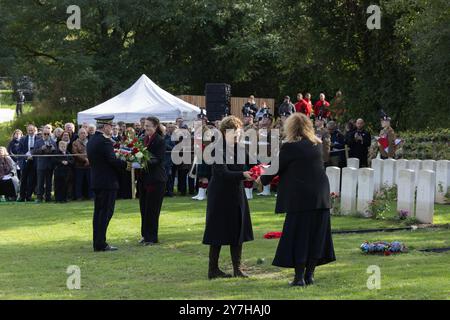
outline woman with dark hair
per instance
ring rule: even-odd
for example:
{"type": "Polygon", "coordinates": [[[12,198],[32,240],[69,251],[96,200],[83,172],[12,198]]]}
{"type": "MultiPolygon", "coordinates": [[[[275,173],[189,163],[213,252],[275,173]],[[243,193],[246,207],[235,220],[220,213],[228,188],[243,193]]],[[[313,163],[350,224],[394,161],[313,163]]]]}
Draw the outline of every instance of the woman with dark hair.
{"type": "MultiPolygon", "coordinates": [[[[330,212],[330,197],[329,182],[323,166],[322,153],[322,141],[316,137],[311,121],[302,113],[295,113],[286,120],[285,126],[286,141],[281,147],[279,157],[279,167],[278,171],[279,179],[278,191],[276,203],[276,213],[286,213],[282,236],[279,242],[274,260],[273,265],[286,268],[295,268],[295,278],[289,285],[296,286],[302,286],[314,284],[313,275],[316,267],[336,260],[331,233],[330,212]]],[[[263,176],[259,180],[264,184],[269,184],[273,176],[263,176]]]]}
{"type": "Polygon", "coordinates": [[[203,243],[210,246],[209,257],[209,266],[208,279],[232,277],[220,270],[218,266],[219,257],[222,245],[229,245],[231,254],[234,274],[235,277],[248,277],[241,269],[241,262],[242,246],[243,242],[253,241],[253,233],[248,202],[244,191],[243,180],[252,180],[250,172],[244,170],[245,164],[239,164],[237,161],[237,140],[235,136],[225,134],[227,130],[237,130],[242,128],[242,123],[236,116],[230,116],[225,118],[221,121],[220,130],[224,137],[223,162],[212,164],[212,174],[208,189],[206,221],[203,243]]]}
{"type": "Polygon", "coordinates": [[[164,167],[164,160],[166,147],[164,138],[159,119],[155,117],[146,118],[144,127],[145,131],[144,143],[150,154],[150,159],[147,164],[147,168],[141,172],[139,179],[139,200],[141,215],[141,232],[142,238],[140,243],[146,246],[155,244],[159,242],[158,237],[159,218],[165,191],[165,187],[167,180],[167,176],[164,167]]]}

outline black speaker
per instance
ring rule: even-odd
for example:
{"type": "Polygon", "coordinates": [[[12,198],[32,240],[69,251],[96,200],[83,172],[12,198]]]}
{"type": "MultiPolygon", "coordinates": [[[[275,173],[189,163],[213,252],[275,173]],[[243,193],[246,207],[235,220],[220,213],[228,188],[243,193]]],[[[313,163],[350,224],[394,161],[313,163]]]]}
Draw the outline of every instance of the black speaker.
{"type": "Polygon", "coordinates": [[[207,116],[209,121],[221,120],[223,116],[230,114],[231,108],[231,87],[229,84],[221,83],[207,83],[205,87],[206,107],[207,116]]]}

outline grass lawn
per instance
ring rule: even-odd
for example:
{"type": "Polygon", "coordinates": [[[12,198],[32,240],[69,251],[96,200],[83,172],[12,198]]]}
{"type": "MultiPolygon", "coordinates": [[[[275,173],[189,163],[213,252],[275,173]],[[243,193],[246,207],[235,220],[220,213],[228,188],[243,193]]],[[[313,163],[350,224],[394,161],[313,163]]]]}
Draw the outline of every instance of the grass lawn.
{"type": "MultiPolygon", "coordinates": [[[[426,229],[388,233],[348,234],[333,235],[337,261],[318,268],[316,275],[317,284],[307,288],[289,288],[287,284],[294,271],[270,266],[278,241],[262,239],[265,233],[271,231],[281,231],[284,216],[273,214],[274,198],[255,199],[250,201],[255,240],[244,245],[243,261],[252,278],[207,281],[208,247],[201,244],[205,218],[205,202],[195,202],[187,198],[179,197],[165,200],[160,221],[160,245],[152,247],[138,247],[140,220],[137,201],[129,200],[118,201],[108,234],[109,243],[119,246],[119,251],[107,253],[93,253],[91,246],[91,219],[93,207],[93,202],[73,202],[65,205],[47,204],[0,203],[0,299],[450,299],[450,253],[423,253],[417,249],[433,247],[450,247],[450,228],[426,229]],[[366,256],[361,253],[359,247],[364,240],[403,241],[410,249],[409,253],[393,256],[366,256]],[[78,265],[81,270],[81,290],[68,290],[66,286],[67,275],[66,270],[69,265],[78,265]],[[369,275],[365,272],[370,265],[378,265],[381,271],[381,290],[369,290],[366,285],[369,275]],[[258,264],[258,259],[264,259],[263,264],[258,264]]],[[[332,218],[332,230],[402,226],[400,222],[392,220],[377,220],[338,216],[332,218]]],[[[443,224],[450,223],[450,206],[436,206],[435,223],[443,224]]],[[[231,270],[229,248],[224,246],[221,257],[221,266],[227,271],[231,270]]]]}

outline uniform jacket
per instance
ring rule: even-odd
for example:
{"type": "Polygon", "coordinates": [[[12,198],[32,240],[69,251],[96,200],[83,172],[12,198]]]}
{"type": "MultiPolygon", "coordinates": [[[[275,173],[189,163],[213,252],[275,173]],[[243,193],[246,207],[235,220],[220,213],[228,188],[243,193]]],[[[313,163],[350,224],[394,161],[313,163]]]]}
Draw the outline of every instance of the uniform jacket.
{"type": "Polygon", "coordinates": [[[127,165],[125,161],[119,160],[115,155],[112,141],[101,132],[97,131],[91,138],[87,146],[87,153],[91,168],[91,187],[95,190],[119,190],[119,175],[121,171],[126,169],[127,165]]]}
{"type": "Polygon", "coordinates": [[[387,128],[380,131],[380,137],[386,137],[388,141],[388,152],[385,151],[383,147],[380,146],[379,149],[382,157],[387,158],[394,158],[395,153],[396,149],[395,142],[396,136],[394,130],[390,127],[387,128]]]}

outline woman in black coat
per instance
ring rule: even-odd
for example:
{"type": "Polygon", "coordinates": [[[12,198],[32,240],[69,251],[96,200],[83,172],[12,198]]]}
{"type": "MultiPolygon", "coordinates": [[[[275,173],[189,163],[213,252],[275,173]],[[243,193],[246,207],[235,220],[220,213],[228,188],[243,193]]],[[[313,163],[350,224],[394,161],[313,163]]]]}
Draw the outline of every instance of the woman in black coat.
{"type": "Polygon", "coordinates": [[[150,159],[147,164],[147,168],[141,172],[139,180],[139,199],[141,215],[141,232],[142,238],[140,243],[144,245],[153,245],[159,242],[158,237],[159,218],[165,191],[165,187],[167,180],[167,176],[164,167],[164,160],[166,147],[165,142],[158,117],[150,117],[145,120],[145,132],[144,143],[150,153],[150,159]]]}
{"type": "MultiPolygon", "coordinates": [[[[212,174],[208,189],[206,223],[203,241],[203,244],[210,245],[208,279],[232,277],[221,271],[218,266],[220,251],[222,245],[229,245],[231,254],[234,274],[235,277],[248,277],[241,269],[241,262],[242,246],[243,242],[252,241],[253,237],[252,227],[248,203],[245,194],[242,181],[252,179],[250,173],[244,170],[244,164],[237,164],[237,146],[236,139],[231,137],[231,139],[224,139],[223,160],[223,164],[217,163],[212,164],[212,174]],[[234,152],[234,162],[231,164],[226,164],[225,157],[230,155],[234,152]],[[227,156],[226,148],[230,148],[230,152],[227,156]]],[[[236,130],[242,128],[242,122],[236,117],[230,116],[223,119],[221,123],[220,130],[224,136],[227,129],[232,129],[236,130]]]]}
{"type": "MultiPolygon", "coordinates": [[[[311,122],[303,113],[295,113],[288,118],[285,124],[286,143],[281,146],[279,158],[279,181],[276,208],[276,213],[287,213],[283,229],[274,260],[272,265],[288,268],[295,268],[295,278],[291,285],[298,286],[314,284],[313,274],[316,266],[325,264],[336,260],[331,233],[330,214],[330,197],[329,182],[323,166],[321,140],[314,135],[314,130],[311,122]]],[[[260,181],[264,184],[269,184],[273,176],[261,176],[260,181]]]]}

